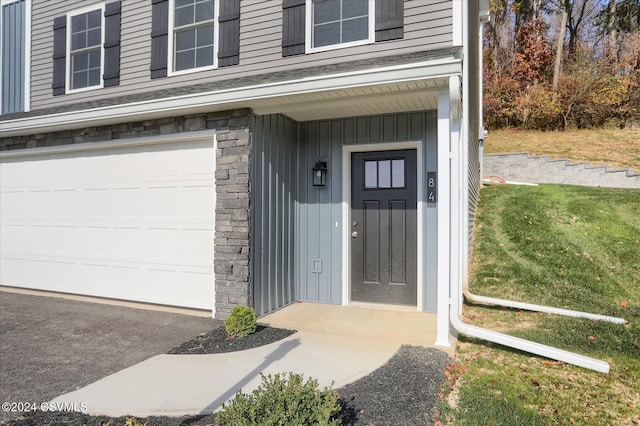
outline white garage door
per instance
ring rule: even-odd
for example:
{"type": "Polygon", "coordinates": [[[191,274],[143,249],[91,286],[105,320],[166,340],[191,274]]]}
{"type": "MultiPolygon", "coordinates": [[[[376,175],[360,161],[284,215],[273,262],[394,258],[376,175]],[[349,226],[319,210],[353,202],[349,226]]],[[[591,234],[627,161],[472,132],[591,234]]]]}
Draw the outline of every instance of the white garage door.
{"type": "Polygon", "coordinates": [[[103,149],[0,158],[0,220],[0,285],[11,286],[212,310],[214,305],[213,253],[215,191],[214,186],[215,156],[213,135],[206,139],[148,145],[115,147],[103,149]]]}

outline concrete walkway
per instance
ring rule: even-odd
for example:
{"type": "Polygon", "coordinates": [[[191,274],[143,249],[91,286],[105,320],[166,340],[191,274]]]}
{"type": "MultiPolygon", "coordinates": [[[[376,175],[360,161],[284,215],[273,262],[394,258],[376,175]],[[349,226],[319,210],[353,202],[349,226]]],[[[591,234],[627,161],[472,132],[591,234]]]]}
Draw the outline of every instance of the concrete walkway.
{"type": "Polygon", "coordinates": [[[153,415],[181,415],[208,414],[214,412],[241,387],[245,393],[255,389],[260,382],[260,373],[295,372],[316,378],[321,385],[343,386],[368,374],[389,360],[403,343],[431,345],[435,336],[435,316],[408,310],[388,310],[303,303],[296,303],[261,319],[260,323],[276,327],[295,328],[298,332],[278,342],[250,350],[224,354],[200,355],[159,355],[107,377],[78,390],[55,398],[52,402],[61,403],[85,404],[88,413],[118,416],[127,414],[142,417],[153,415]]]}

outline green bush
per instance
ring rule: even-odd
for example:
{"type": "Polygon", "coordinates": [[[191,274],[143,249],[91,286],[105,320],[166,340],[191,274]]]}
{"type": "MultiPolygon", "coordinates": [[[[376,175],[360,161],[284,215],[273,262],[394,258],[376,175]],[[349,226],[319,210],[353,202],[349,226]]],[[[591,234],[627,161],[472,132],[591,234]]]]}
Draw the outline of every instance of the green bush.
{"type": "Polygon", "coordinates": [[[225,328],[229,337],[245,337],[255,332],[257,327],[257,320],[255,312],[252,308],[244,306],[236,305],[232,310],[229,316],[225,321],[225,328]]]}
{"type": "Polygon", "coordinates": [[[338,416],[340,411],[339,395],[336,391],[329,388],[319,389],[317,380],[309,378],[303,383],[303,376],[295,373],[285,373],[265,376],[261,372],[262,384],[250,394],[244,394],[239,390],[234,397],[228,404],[224,404],[221,412],[216,416],[216,425],[238,426],[289,425],[338,425],[342,422],[338,416]]]}

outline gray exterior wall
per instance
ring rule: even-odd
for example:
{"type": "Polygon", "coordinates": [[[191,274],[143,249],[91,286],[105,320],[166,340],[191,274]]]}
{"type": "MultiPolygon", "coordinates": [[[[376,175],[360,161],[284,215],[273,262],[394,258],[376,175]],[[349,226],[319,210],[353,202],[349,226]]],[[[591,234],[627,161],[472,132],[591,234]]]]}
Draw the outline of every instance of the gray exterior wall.
{"type": "MultiPolygon", "coordinates": [[[[436,171],[436,147],[437,141],[435,112],[408,113],[328,120],[300,123],[300,133],[297,208],[298,218],[297,228],[299,258],[298,262],[299,300],[338,304],[342,302],[342,264],[343,260],[342,243],[343,226],[342,221],[342,153],[344,145],[355,144],[388,143],[414,141],[423,141],[425,171],[436,171]],[[312,168],[317,161],[326,161],[328,165],[328,185],[324,187],[313,187],[310,181],[312,168]],[[314,259],[321,259],[322,272],[314,272],[312,268],[314,259]]],[[[427,282],[423,305],[427,311],[436,312],[436,290],[435,259],[437,222],[435,208],[427,207],[423,225],[426,247],[423,262],[424,277],[419,277],[418,285],[427,282]]]]}
{"type": "Polygon", "coordinates": [[[283,115],[254,116],[252,143],[253,147],[252,182],[253,190],[251,198],[252,214],[252,270],[253,305],[259,316],[297,300],[297,292],[295,276],[295,216],[297,186],[297,159],[299,128],[298,123],[283,115]]]}
{"type": "Polygon", "coordinates": [[[150,91],[162,86],[167,88],[278,71],[294,70],[307,67],[421,51],[452,47],[452,0],[432,0],[404,1],[404,39],[283,58],[281,45],[282,1],[246,0],[241,1],[240,30],[240,65],[151,80],[149,71],[151,44],[151,0],[127,0],[122,2],[121,27],[121,64],[119,85],[87,92],[52,96],[52,85],[53,19],[66,13],[99,2],[92,0],[67,0],[63,2],[55,0],[34,0],[32,14],[32,55],[31,106],[32,110],[84,101],[89,96],[93,98],[111,97],[150,91]]]}

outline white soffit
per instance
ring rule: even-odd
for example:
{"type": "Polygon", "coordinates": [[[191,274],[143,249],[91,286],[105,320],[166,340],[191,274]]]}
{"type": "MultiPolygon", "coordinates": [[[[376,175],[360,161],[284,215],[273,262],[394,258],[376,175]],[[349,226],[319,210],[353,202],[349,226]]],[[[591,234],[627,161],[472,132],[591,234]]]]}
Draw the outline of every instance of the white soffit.
{"type": "Polygon", "coordinates": [[[344,117],[404,112],[437,109],[437,92],[447,85],[447,78],[415,81],[405,83],[353,88],[327,92],[319,92],[272,99],[264,99],[253,101],[251,107],[258,114],[283,113],[298,121],[303,121],[344,117]]]}

